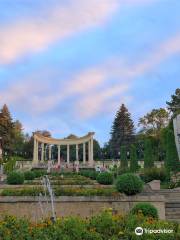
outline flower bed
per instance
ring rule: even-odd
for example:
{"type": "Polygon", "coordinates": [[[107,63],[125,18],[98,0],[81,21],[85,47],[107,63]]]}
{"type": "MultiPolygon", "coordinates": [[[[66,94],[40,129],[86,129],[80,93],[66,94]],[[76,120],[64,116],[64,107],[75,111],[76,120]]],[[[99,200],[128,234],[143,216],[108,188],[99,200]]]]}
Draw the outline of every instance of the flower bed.
{"type": "MultiPolygon", "coordinates": [[[[76,180],[71,179],[73,180],[65,179],[61,179],[63,180],[51,180],[51,185],[90,185],[95,183],[93,181],[88,179],[82,180],[74,179],[76,180]]],[[[26,181],[25,184],[30,185],[40,185],[42,184],[40,180],[35,180],[33,181],[26,181]]]]}
{"type": "MultiPolygon", "coordinates": [[[[117,196],[120,194],[113,188],[71,188],[63,188],[55,187],[54,190],[54,194],[57,196],[117,196]]],[[[43,188],[39,187],[35,187],[31,188],[13,189],[3,189],[0,195],[3,196],[39,196],[40,193],[43,193],[43,188]]]]}
{"type": "Polygon", "coordinates": [[[111,209],[107,210],[99,215],[92,217],[88,219],[75,218],[71,217],[65,218],[58,218],[56,222],[54,223],[47,219],[47,220],[37,223],[33,223],[27,220],[23,219],[18,219],[12,216],[6,217],[0,221],[0,239],[7,240],[15,239],[42,240],[46,239],[51,240],[57,239],[72,240],[107,240],[105,239],[114,240],[133,240],[140,239],[145,240],[149,239],[154,240],[158,239],[165,240],[178,240],[180,236],[180,228],[177,224],[165,221],[161,221],[156,219],[145,217],[141,215],[129,215],[125,216],[121,215],[113,215],[111,209]],[[143,228],[152,229],[169,229],[173,230],[173,233],[167,234],[147,234],[145,233],[141,236],[136,236],[134,229],[138,226],[143,228]]]}

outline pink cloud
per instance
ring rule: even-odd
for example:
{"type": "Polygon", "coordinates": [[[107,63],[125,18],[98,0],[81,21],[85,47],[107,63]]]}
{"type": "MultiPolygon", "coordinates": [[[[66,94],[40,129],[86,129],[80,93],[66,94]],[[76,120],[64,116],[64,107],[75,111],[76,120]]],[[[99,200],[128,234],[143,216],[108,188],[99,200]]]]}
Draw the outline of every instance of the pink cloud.
{"type": "Polygon", "coordinates": [[[76,113],[79,118],[84,119],[89,118],[95,115],[102,113],[102,111],[109,111],[109,108],[106,107],[108,100],[111,104],[111,98],[118,95],[121,99],[122,98],[121,94],[123,94],[129,89],[129,85],[127,84],[120,84],[117,86],[111,87],[104,90],[98,91],[94,93],[92,93],[92,92],[84,97],[78,101],[76,105],[75,110],[76,113]]]}
{"type": "Polygon", "coordinates": [[[84,70],[70,79],[60,79],[60,83],[57,83],[56,88],[51,91],[51,85],[50,77],[46,78],[47,75],[51,77],[51,72],[46,71],[41,74],[34,73],[26,79],[16,81],[8,87],[0,91],[0,104],[7,103],[19,109],[36,114],[40,114],[53,109],[60,104],[68,100],[69,97],[78,96],[79,100],[77,103],[74,103],[74,107],[79,115],[78,109],[84,109],[88,105],[88,114],[83,110],[82,117],[86,118],[91,117],[99,113],[108,100],[109,102],[113,102],[112,97],[119,95],[124,97],[127,92],[128,88],[127,86],[131,87],[131,81],[135,80],[138,77],[150,71],[159,64],[175,54],[180,52],[180,35],[178,34],[161,44],[160,43],[159,47],[155,47],[152,53],[141,62],[133,65],[126,65],[123,61],[116,58],[93,68],[84,70]],[[109,87],[110,83],[109,81],[113,78],[117,80],[113,88],[109,87]]]}
{"type": "Polygon", "coordinates": [[[74,34],[84,30],[104,24],[112,15],[118,8],[124,5],[134,5],[150,3],[158,0],[103,0],[99,1],[95,0],[86,1],[82,0],[70,0],[69,4],[63,5],[60,3],[54,6],[47,8],[49,9],[45,12],[41,9],[39,10],[40,14],[39,17],[26,19],[21,19],[17,20],[13,23],[6,25],[0,27],[0,64],[7,64],[15,61],[21,57],[25,55],[35,53],[43,50],[49,47],[53,43],[65,38],[70,37],[74,34]]]}
{"type": "Polygon", "coordinates": [[[63,6],[60,4],[56,6],[50,8],[48,12],[39,15],[44,17],[33,19],[21,19],[20,21],[10,25],[1,26],[0,33],[1,44],[0,45],[0,63],[3,64],[10,63],[14,61],[18,58],[26,54],[29,54],[40,51],[46,48],[54,42],[67,37],[71,36],[73,34],[104,23],[113,12],[117,9],[118,5],[118,0],[107,0],[99,1],[93,0],[89,1],[77,0],[78,1],[71,0],[69,4],[63,6]]]}

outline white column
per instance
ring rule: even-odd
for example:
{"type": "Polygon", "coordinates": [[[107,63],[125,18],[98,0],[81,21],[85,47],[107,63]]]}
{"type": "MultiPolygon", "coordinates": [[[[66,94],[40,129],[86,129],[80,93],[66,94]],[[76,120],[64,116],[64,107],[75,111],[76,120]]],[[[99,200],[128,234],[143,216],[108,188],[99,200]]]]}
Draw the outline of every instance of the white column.
{"type": "Polygon", "coordinates": [[[33,165],[37,165],[38,164],[37,153],[37,141],[34,137],[34,143],[33,156],[33,165]]]}
{"type": "Polygon", "coordinates": [[[93,166],[94,162],[93,149],[93,136],[91,139],[91,164],[89,165],[93,166]]]}
{"type": "Polygon", "coordinates": [[[83,143],[83,164],[86,164],[86,143],[83,143]]]}
{"type": "Polygon", "coordinates": [[[61,162],[60,156],[61,148],[59,144],[58,146],[58,166],[60,166],[60,160],[61,162]]]}
{"type": "Polygon", "coordinates": [[[51,160],[52,153],[51,150],[51,145],[49,145],[49,160],[51,160]]]}
{"type": "Polygon", "coordinates": [[[44,162],[44,143],[41,143],[41,162],[44,162]]]}
{"type": "Polygon", "coordinates": [[[76,161],[78,162],[79,161],[78,148],[78,144],[76,144],[76,161]]]}
{"type": "Polygon", "coordinates": [[[39,162],[39,143],[36,139],[36,155],[37,165],[39,162]]]}
{"type": "Polygon", "coordinates": [[[67,146],[67,162],[68,166],[70,162],[69,156],[69,152],[70,148],[69,147],[69,143],[67,146]]]}
{"type": "Polygon", "coordinates": [[[91,141],[89,139],[88,144],[88,164],[90,164],[91,160],[91,141]]]}

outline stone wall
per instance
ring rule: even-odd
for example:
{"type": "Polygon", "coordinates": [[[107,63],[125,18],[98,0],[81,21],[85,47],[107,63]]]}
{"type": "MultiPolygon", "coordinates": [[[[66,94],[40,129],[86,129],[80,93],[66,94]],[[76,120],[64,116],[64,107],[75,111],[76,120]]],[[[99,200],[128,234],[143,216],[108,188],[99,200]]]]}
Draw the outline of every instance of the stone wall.
{"type": "MultiPolygon", "coordinates": [[[[125,213],[129,212],[132,207],[139,202],[148,202],[154,205],[158,210],[160,219],[165,219],[165,204],[164,197],[158,195],[153,195],[149,196],[141,195],[132,196],[128,197],[123,195],[119,197],[60,197],[56,198],[55,205],[56,212],[57,216],[75,216],[88,217],[97,214],[103,210],[111,207],[113,211],[119,213],[125,213]]],[[[42,215],[39,202],[37,197],[4,197],[0,196],[0,216],[2,217],[5,215],[14,215],[18,217],[24,217],[29,218],[34,221],[36,221],[40,219],[42,215]]],[[[45,202],[41,204],[44,205],[45,207],[45,202]]]]}

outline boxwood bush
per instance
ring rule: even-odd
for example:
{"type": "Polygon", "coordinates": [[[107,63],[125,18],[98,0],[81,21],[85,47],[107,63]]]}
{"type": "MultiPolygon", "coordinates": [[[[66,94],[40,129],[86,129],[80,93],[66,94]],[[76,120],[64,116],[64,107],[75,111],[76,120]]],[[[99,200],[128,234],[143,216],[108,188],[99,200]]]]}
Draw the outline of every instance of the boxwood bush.
{"type": "Polygon", "coordinates": [[[141,213],[145,216],[147,217],[151,217],[157,219],[158,219],[158,212],[157,210],[152,204],[148,203],[140,203],[136,204],[133,208],[132,207],[131,214],[137,214],[141,213]]]}
{"type": "Polygon", "coordinates": [[[113,184],[113,175],[111,173],[105,172],[101,172],[103,173],[98,174],[97,178],[97,182],[101,184],[109,185],[113,184]]]}
{"type": "Polygon", "coordinates": [[[24,182],[24,174],[19,172],[11,172],[7,177],[7,183],[10,184],[14,185],[12,184],[17,185],[15,184],[19,185],[17,184],[23,184],[24,182]]]}
{"type": "Polygon", "coordinates": [[[145,169],[143,173],[140,175],[142,179],[145,183],[149,182],[153,180],[160,180],[162,182],[168,181],[169,179],[169,175],[166,170],[165,168],[161,168],[153,167],[154,168],[145,169]]]}
{"type": "Polygon", "coordinates": [[[127,173],[118,177],[116,183],[116,187],[118,191],[126,194],[127,195],[134,195],[141,192],[143,189],[143,183],[141,179],[137,176],[133,174],[129,173],[127,173]]]}
{"type": "Polygon", "coordinates": [[[36,176],[34,172],[32,171],[26,171],[28,172],[24,172],[24,176],[25,180],[34,180],[36,176]]]}

